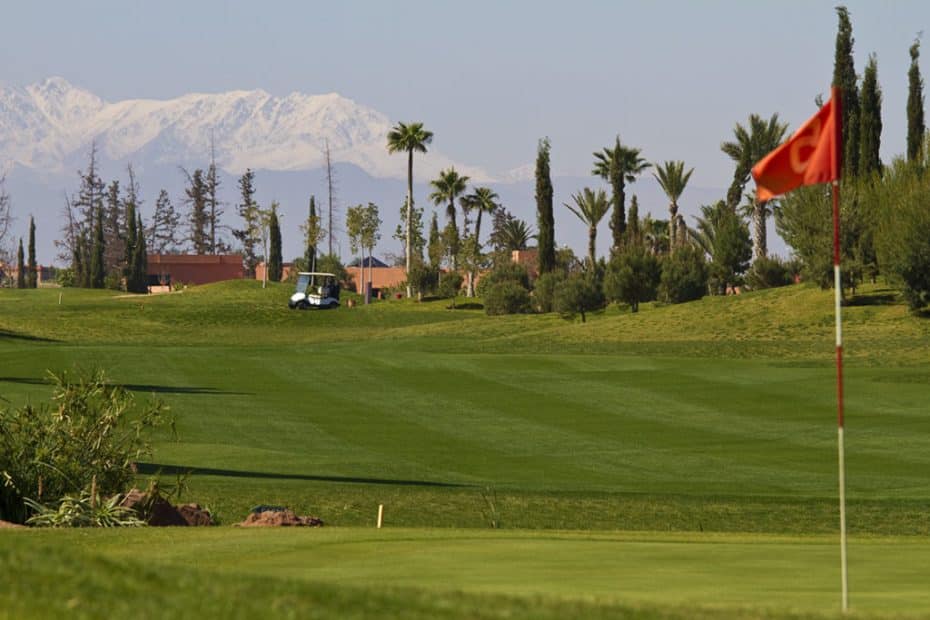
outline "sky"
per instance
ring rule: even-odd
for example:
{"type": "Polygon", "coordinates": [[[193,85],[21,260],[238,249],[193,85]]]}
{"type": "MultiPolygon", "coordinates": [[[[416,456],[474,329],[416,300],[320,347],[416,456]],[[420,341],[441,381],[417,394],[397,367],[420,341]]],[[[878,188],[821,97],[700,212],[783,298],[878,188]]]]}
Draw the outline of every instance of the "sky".
{"type": "MultiPolygon", "coordinates": [[[[455,160],[499,173],[532,163],[539,138],[550,137],[554,175],[589,175],[593,152],[613,142],[615,134],[650,161],[683,160],[695,170],[691,183],[700,187],[726,188],[732,175],[732,164],[718,147],[750,113],[777,114],[794,129],[815,111],[814,97],[829,92],[836,28],[835,1],[808,0],[671,2],[571,1],[356,1],[320,2],[186,0],[50,1],[7,2],[0,23],[0,84],[24,86],[56,74],[111,101],[129,98],[169,98],[188,93],[262,88],[272,94],[337,92],[400,121],[420,120],[435,133],[434,147],[455,160]]],[[[870,53],[877,54],[880,83],[884,92],[882,152],[886,160],[905,149],[908,48],[921,30],[930,31],[930,2],[874,0],[847,2],[852,17],[857,71],[861,71],[870,53]]],[[[924,72],[930,71],[930,52],[925,52],[924,72]]]]}

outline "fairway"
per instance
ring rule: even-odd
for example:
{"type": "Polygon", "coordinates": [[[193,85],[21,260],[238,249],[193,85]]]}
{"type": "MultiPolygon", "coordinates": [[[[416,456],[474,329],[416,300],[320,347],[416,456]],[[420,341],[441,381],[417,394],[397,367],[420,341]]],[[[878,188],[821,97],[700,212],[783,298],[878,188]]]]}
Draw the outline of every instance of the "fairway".
{"type": "MultiPolygon", "coordinates": [[[[3,538],[0,547],[19,557],[30,553],[20,540],[67,547],[74,562],[97,555],[131,567],[145,554],[157,563],[190,566],[210,557],[208,572],[354,587],[485,596],[546,597],[575,604],[660,606],[662,618],[693,608],[815,613],[835,611],[838,585],[835,410],[829,336],[829,294],[806,286],[668,307],[647,307],[637,316],[608,309],[581,325],[553,316],[485,317],[480,310],[446,310],[444,304],[398,302],[325,313],[288,312],[284,285],[263,291],[249,283],[229,283],[162,297],[141,298],[67,290],[61,307],[54,291],[0,292],[0,393],[14,404],[47,399],[46,371],[98,365],[141,398],[163,398],[177,419],[178,438],[159,434],[151,461],[141,464],[140,485],[149,474],[192,473],[184,499],[208,505],[226,526],[239,521],[256,504],[285,504],[339,527],[311,532],[244,532],[225,527],[197,532],[35,532],[3,538]],[[371,531],[378,504],[384,504],[386,531],[371,531]],[[758,327],[781,320],[782,330],[758,327]]],[[[847,377],[849,514],[854,608],[866,611],[927,612],[930,519],[930,420],[926,417],[930,367],[919,359],[929,342],[927,320],[907,316],[898,305],[850,307],[850,366],[847,377]]]]}

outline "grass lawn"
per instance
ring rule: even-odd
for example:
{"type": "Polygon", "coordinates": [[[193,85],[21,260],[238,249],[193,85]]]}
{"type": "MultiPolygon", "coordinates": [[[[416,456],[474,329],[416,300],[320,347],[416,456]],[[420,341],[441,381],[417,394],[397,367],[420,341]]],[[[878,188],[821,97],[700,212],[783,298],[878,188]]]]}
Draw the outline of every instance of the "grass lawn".
{"type": "MultiPolygon", "coordinates": [[[[732,614],[749,605],[749,616],[835,608],[837,508],[831,293],[803,286],[666,307],[647,305],[635,316],[610,307],[583,324],[546,316],[486,317],[481,310],[447,310],[445,302],[392,302],[330,312],[291,312],[285,306],[289,288],[236,281],[159,297],[123,296],[89,290],[37,291],[0,291],[0,394],[14,404],[47,399],[46,370],[97,364],[143,399],[153,394],[168,403],[178,420],[179,441],[160,436],[146,472],[193,472],[186,499],[209,505],[226,525],[241,520],[251,505],[281,502],[345,528],[301,533],[243,532],[226,528],[204,532],[32,532],[0,537],[0,553],[26,560],[43,555],[16,541],[29,540],[77,564],[99,556],[97,577],[124,569],[128,578],[152,562],[197,567],[197,579],[209,581],[217,570],[243,591],[277,591],[300,598],[305,580],[336,598],[356,587],[365,595],[423,608],[422,617],[443,617],[441,609],[484,609],[495,595],[518,617],[527,600],[551,596],[524,617],[573,615],[563,605],[585,605],[583,615],[596,617],[606,604],[614,616],[694,617],[685,611],[721,604],[732,614]],[[370,533],[378,503],[384,503],[389,531],[370,533]],[[753,582],[749,576],[760,561],[768,581],[753,582]],[[747,533],[787,535],[784,539],[749,538],[747,533]],[[484,531],[495,523],[507,532],[484,531]]],[[[847,453],[851,532],[857,536],[850,564],[861,610],[929,611],[930,603],[921,592],[930,558],[925,541],[930,531],[930,361],[930,320],[909,315],[889,291],[873,286],[847,307],[847,453]]],[[[343,606],[328,612],[346,618],[362,608],[343,606]]],[[[24,593],[42,584],[24,575],[24,593]]]]}

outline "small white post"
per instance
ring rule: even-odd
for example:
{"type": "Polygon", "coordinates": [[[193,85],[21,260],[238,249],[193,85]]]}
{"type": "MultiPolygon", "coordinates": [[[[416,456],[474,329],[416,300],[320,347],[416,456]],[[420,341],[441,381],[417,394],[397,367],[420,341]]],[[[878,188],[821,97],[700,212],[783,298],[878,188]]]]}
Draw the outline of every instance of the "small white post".
{"type": "Polygon", "coordinates": [[[379,504],[378,510],[377,523],[377,528],[380,529],[382,528],[383,518],[383,504],[379,504]]]}
{"type": "Polygon", "coordinates": [[[60,291],[58,301],[58,305],[61,305],[62,299],[62,294],[60,291]]]}

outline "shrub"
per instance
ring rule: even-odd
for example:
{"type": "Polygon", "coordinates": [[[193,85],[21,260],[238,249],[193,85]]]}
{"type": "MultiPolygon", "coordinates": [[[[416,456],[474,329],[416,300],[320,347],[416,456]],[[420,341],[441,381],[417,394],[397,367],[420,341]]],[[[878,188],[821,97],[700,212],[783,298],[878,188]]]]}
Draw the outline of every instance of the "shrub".
{"type": "Polygon", "coordinates": [[[317,257],[316,266],[316,272],[332,273],[335,274],[337,281],[343,283],[349,287],[352,283],[352,279],[342,263],[336,255],[322,255],[317,257]]]}
{"type": "Polygon", "coordinates": [[[673,255],[665,259],[662,264],[658,298],[667,303],[680,303],[700,299],[707,293],[708,281],[708,268],[701,250],[692,246],[684,246],[677,249],[673,255]]]}
{"type": "Polygon", "coordinates": [[[777,257],[759,257],[753,264],[746,277],[747,284],[754,290],[779,287],[788,285],[793,283],[793,275],[791,267],[788,264],[777,257]]]}
{"type": "Polygon", "coordinates": [[[421,264],[412,268],[409,279],[411,283],[413,291],[420,296],[428,295],[436,292],[439,286],[440,274],[439,269],[426,264],[421,264]]]}
{"type": "Polygon", "coordinates": [[[530,287],[529,276],[525,267],[517,263],[508,262],[499,265],[494,269],[483,276],[478,283],[477,292],[480,297],[485,297],[488,291],[497,284],[504,282],[510,281],[515,283],[528,291],[530,287]]]}
{"type": "Polygon", "coordinates": [[[28,499],[24,501],[34,513],[25,523],[39,527],[143,527],[146,523],[139,519],[135,510],[121,505],[124,495],[116,494],[104,502],[98,494],[87,491],[83,491],[74,497],[67,495],[58,500],[57,506],[49,507],[28,499]]]}
{"type": "Polygon", "coordinates": [[[61,268],[56,271],[56,282],[63,287],[73,287],[77,286],[77,283],[74,270],[70,268],[61,268]]]}
{"type": "Polygon", "coordinates": [[[55,501],[67,495],[73,497],[90,488],[94,480],[97,494],[108,497],[124,490],[133,477],[133,463],[152,452],[146,435],[152,429],[169,422],[163,404],[156,399],[139,407],[129,392],[108,382],[103,372],[94,371],[73,377],[66,373],[50,374],[54,386],[51,405],[34,406],[28,405],[18,409],[0,409],[0,519],[17,522],[25,521],[28,510],[24,499],[30,498],[40,502],[47,498],[55,501]]]}
{"type": "Polygon", "coordinates": [[[570,319],[574,318],[577,313],[581,315],[582,323],[586,322],[586,312],[599,308],[604,305],[604,297],[595,277],[582,274],[574,274],[560,282],[555,291],[554,300],[554,308],[563,318],[570,319]]]}
{"type": "Polygon", "coordinates": [[[530,311],[530,300],[528,290],[512,279],[495,284],[485,291],[483,297],[485,310],[488,315],[496,315],[525,313],[530,311]]]}
{"type": "Polygon", "coordinates": [[[439,296],[443,298],[448,298],[452,300],[452,307],[455,308],[455,297],[457,297],[461,290],[464,279],[461,273],[455,272],[448,272],[440,276],[438,291],[439,296]]]}
{"type": "Polygon", "coordinates": [[[533,295],[534,304],[537,311],[541,313],[547,313],[555,310],[555,302],[556,292],[565,280],[565,274],[559,271],[553,271],[539,276],[536,280],[533,295]]]}
{"type": "Polygon", "coordinates": [[[633,245],[626,248],[610,260],[604,280],[604,294],[607,299],[613,301],[621,301],[629,304],[632,312],[638,312],[640,302],[656,299],[657,288],[660,280],[661,268],[658,259],[644,248],[640,246],[633,245]]]}

